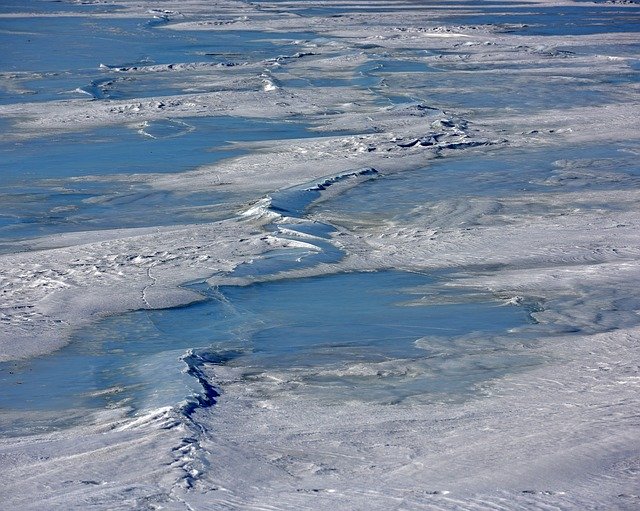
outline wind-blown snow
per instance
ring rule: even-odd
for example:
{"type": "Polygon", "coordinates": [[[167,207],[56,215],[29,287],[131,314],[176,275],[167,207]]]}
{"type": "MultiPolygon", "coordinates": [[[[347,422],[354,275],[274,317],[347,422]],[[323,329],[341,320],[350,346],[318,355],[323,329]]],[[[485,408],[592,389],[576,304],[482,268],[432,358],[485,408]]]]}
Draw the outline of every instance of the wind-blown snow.
{"type": "MultiPolygon", "coordinates": [[[[533,29],[549,19],[523,16],[523,23],[485,22],[486,8],[474,2],[423,7],[407,2],[162,2],[120,2],[116,11],[82,15],[94,19],[155,19],[162,34],[261,30],[277,39],[288,32],[297,51],[273,58],[211,63],[192,55],[172,64],[96,63],[96,71],[139,80],[169,79],[174,93],[119,99],[84,97],[29,102],[32,73],[1,69],[0,86],[17,100],[0,104],[4,142],[27,144],[42,137],[112,126],[140,127],[143,123],[220,115],[309,121],[318,137],[242,143],[245,154],[179,173],[115,174],[74,178],[76,182],[133,183],[172,193],[240,191],[254,197],[249,203],[234,203],[227,220],[189,225],[74,232],[13,242],[14,249],[0,256],[0,361],[17,361],[56,350],[68,342],[70,335],[102,317],[130,310],[172,307],[203,299],[183,284],[198,281],[214,285],[387,268],[453,272],[448,285],[487,294],[506,303],[536,302],[534,340],[517,348],[544,362],[480,385],[474,398],[452,402],[411,400],[392,405],[358,401],[328,401],[304,386],[306,368],[248,375],[247,368],[199,359],[198,374],[220,393],[214,406],[195,406],[186,416],[178,407],[154,410],[133,418],[123,409],[97,411],[82,424],[67,429],[0,438],[0,484],[5,507],[23,509],[637,509],[640,505],[638,433],[640,224],[637,158],[640,114],[637,73],[637,32],[622,24],[576,33],[543,35],[533,29]],[[536,149],[559,151],[574,147],[586,148],[584,158],[557,161],[554,171],[518,190],[484,195],[469,187],[454,197],[435,196],[427,189],[407,215],[393,218],[349,217],[310,205],[331,200],[373,178],[379,181],[443,161],[536,149]],[[234,269],[285,248],[339,255],[261,275],[233,274],[234,269]],[[622,165],[605,165],[589,151],[615,146],[622,165]],[[426,66],[429,72],[393,71],[390,60],[426,66]],[[333,227],[320,237],[309,225],[333,227]],[[315,38],[298,38],[297,32],[313,32],[315,38]]],[[[422,371],[426,368],[399,359],[380,366],[345,367],[339,370],[373,377],[422,371]]],[[[586,9],[584,2],[541,1],[496,6],[502,9],[586,9]]],[[[639,7],[631,2],[589,3],[590,12],[611,8],[637,22],[639,7]]],[[[30,18],[16,9],[1,18],[30,18]]]]}

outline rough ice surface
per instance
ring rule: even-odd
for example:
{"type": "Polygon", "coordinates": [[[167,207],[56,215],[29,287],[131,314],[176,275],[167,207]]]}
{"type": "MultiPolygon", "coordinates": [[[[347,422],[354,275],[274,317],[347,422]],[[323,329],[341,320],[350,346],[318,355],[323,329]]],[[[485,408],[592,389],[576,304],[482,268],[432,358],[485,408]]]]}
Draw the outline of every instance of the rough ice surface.
{"type": "Polygon", "coordinates": [[[15,509],[638,509],[640,502],[639,404],[640,167],[639,48],[640,9],[635,2],[548,0],[522,2],[182,1],[51,2],[32,0],[0,5],[0,41],[5,49],[0,65],[0,290],[0,484],[4,507],[15,509]]]}

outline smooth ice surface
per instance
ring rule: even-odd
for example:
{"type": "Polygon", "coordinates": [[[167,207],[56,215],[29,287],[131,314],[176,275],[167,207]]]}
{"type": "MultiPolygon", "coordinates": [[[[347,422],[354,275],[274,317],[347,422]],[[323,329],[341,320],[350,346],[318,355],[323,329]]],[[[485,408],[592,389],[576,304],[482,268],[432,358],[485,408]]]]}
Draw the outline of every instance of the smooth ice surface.
{"type": "Polygon", "coordinates": [[[586,35],[602,33],[636,32],[640,18],[637,12],[621,9],[615,5],[594,7],[586,4],[564,5],[560,6],[548,5],[526,5],[510,6],[506,9],[502,6],[493,7],[489,5],[483,8],[481,12],[472,13],[465,15],[447,14],[446,18],[448,22],[464,24],[482,24],[491,23],[503,26],[506,31],[518,34],[543,35],[586,35]]]}
{"type": "MultiPolygon", "coordinates": [[[[614,190],[627,186],[637,186],[640,182],[640,166],[628,153],[633,144],[622,143],[603,145],[583,144],[567,148],[525,149],[521,148],[505,149],[471,157],[461,156],[431,163],[427,168],[385,176],[346,191],[338,197],[324,201],[311,209],[313,214],[343,223],[378,222],[383,219],[400,223],[424,216],[427,211],[433,212],[428,221],[433,227],[443,227],[454,222],[458,225],[481,225],[489,215],[502,215],[506,223],[513,214],[536,214],[543,206],[536,202],[536,194],[541,197],[553,190],[564,190],[573,192],[614,190]],[[523,204],[510,203],[509,198],[522,193],[530,194],[530,200],[523,204]]],[[[596,209],[604,205],[598,202],[580,205],[584,208],[596,209]]]]}
{"type": "MultiPolygon", "coordinates": [[[[475,384],[534,363],[534,359],[509,346],[519,346],[524,335],[508,334],[509,329],[525,326],[529,321],[527,308],[502,304],[488,296],[475,296],[456,291],[438,291],[438,280],[415,273],[391,271],[370,273],[350,273],[321,277],[203,290],[210,300],[183,308],[135,312],[105,320],[74,335],[70,345],[52,354],[21,362],[5,362],[0,367],[2,391],[0,406],[5,421],[15,411],[55,411],[61,416],[78,413],[78,409],[100,409],[105,407],[128,406],[138,413],[165,406],[173,406],[202,390],[180,359],[190,347],[213,354],[237,351],[230,364],[249,368],[250,373],[313,368],[315,372],[302,382],[331,400],[399,401],[414,395],[445,399],[473,393],[475,384]],[[422,362],[428,371],[423,374],[392,374],[378,381],[366,367],[386,362],[391,369],[395,360],[422,362]],[[362,374],[348,367],[362,366],[362,374]]],[[[41,429],[46,425],[34,422],[30,428],[41,429]]]]}
{"type": "MultiPolygon", "coordinates": [[[[242,144],[260,141],[309,137],[308,124],[302,120],[276,120],[218,115],[204,117],[175,119],[170,116],[72,134],[40,132],[35,140],[20,140],[10,123],[4,126],[4,140],[0,142],[0,155],[7,171],[1,173],[0,238],[3,252],[13,249],[10,241],[69,231],[180,224],[228,217],[249,196],[220,191],[205,194],[197,190],[176,194],[151,189],[138,175],[181,172],[248,152],[242,144]]],[[[197,73],[200,66],[233,66],[295,52],[294,38],[311,37],[310,33],[269,34],[258,31],[228,31],[217,34],[206,32],[159,32],[159,27],[166,22],[159,11],[147,13],[147,17],[159,16],[159,24],[142,19],[69,16],[25,16],[3,18],[0,40],[13,50],[4,54],[1,62],[7,88],[0,101],[10,103],[17,101],[47,101],[77,97],[105,101],[174,94],[193,89],[208,91],[197,73]],[[184,65],[195,68],[195,76],[177,88],[174,73],[184,65]]],[[[220,90],[220,85],[212,85],[210,90],[220,90]]]]}
{"type": "Polygon", "coordinates": [[[144,122],[130,127],[105,128],[82,134],[64,134],[27,141],[0,142],[0,153],[9,171],[0,175],[0,241],[32,237],[87,228],[101,229],[185,223],[228,217],[241,202],[250,199],[251,195],[219,190],[207,193],[196,190],[177,194],[151,188],[140,174],[179,173],[247,152],[242,143],[262,141],[307,138],[313,135],[303,123],[293,121],[271,122],[267,120],[220,116],[214,117],[144,122]]]}
{"type": "Polygon", "coordinates": [[[117,68],[156,65],[170,65],[183,62],[209,64],[236,64],[276,57],[282,53],[294,53],[297,47],[289,41],[314,35],[309,33],[286,34],[288,39],[278,41],[278,37],[255,31],[232,31],[220,33],[202,32],[159,32],[152,13],[147,13],[144,18],[57,16],[42,16],[9,17],[1,19],[0,44],[11,48],[11,52],[4,52],[0,62],[4,73],[14,73],[20,88],[11,88],[0,98],[0,104],[23,100],[34,101],[48,101],[57,99],[91,97],[95,99],[123,99],[179,92],[198,84],[191,83],[180,86],[170,79],[171,72],[129,76],[118,72],[117,68]]]}

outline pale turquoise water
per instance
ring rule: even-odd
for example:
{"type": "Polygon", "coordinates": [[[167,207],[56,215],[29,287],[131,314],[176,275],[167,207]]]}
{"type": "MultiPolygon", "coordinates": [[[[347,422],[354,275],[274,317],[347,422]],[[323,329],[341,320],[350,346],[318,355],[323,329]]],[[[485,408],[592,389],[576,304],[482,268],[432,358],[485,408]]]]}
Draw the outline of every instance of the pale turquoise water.
{"type": "MultiPolygon", "coordinates": [[[[471,209],[475,200],[479,208],[478,215],[485,206],[488,214],[499,212],[490,207],[503,208],[504,215],[535,214],[548,210],[549,205],[536,204],[535,193],[628,189],[640,185],[640,165],[634,155],[634,143],[624,144],[586,144],[565,148],[526,149],[516,148],[503,148],[483,154],[448,156],[440,160],[434,160],[424,169],[391,175],[364,183],[338,196],[311,207],[311,213],[325,214],[340,221],[375,222],[386,220],[404,222],[424,213],[424,209],[440,202],[463,200],[471,209]],[[520,206],[509,206],[509,199],[513,194],[531,194],[531,203],[520,206]],[[572,165],[576,168],[563,169],[562,165],[572,165]]],[[[445,227],[452,219],[434,214],[430,219],[434,226],[445,227]]],[[[604,207],[608,205],[598,203],[590,204],[580,203],[582,209],[604,207]]],[[[467,220],[462,215],[458,221],[476,222],[482,220],[471,215],[467,220]]],[[[569,206],[559,203],[558,209],[569,206]]]]}
{"type": "Polygon", "coordinates": [[[30,92],[26,95],[8,91],[0,95],[0,103],[10,103],[22,101],[44,101],[74,97],[83,99],[88,96],[73,91],[79,87],[90,93],[95,92],[92,83],[114,80],[107,93],[98,95],[102,99],[124,99],[183,92],[183,88],[194,86],[193,82],[180,86],[171,80],[171,73],[153,73],[148,76],[124,75],[99,65],[123,66],[183,63],[232,63],[255,62],[299,51],[293,39],[307,39],[315,36],[311,33],[290,33],[283,35],[252,31],[226,31],[218,32],[161,30],[150,13],[148,19],[112,18],[95,18],[71,16],[10,18],[0,19],[0,46],[10,49],[0,54],[0,66],[3,71],[27,73],[21,83],[30,92]]]}
{"type": "MultiPolygon", "coordinates": [[[[573,5],[551,6],[532,3],[528,5],[524,2],[492,1],[462,0],[464,1],[440,1],[434,2],[418,1],[414,2],[414,9],[406,12],[415,15],[426,13],[441,23],[467,25],[492,25],[503,26],[505,31],[531,35],[584,35],[606,33],[635,32],[640,22],[640,11],[632,7],[611,5],[594,7],[595,1],[589,0],[579,0],[573,5]]],[[[372,12],[372,7],[365,4],[345,7],[337,6],[307,6],[304,0],[297,2],[292,6],[285,0],[282,10],[294,10],[297,14],[305,16],[346,16],[350,12],[372,12]]],[[[376,6],[373,12],[398,11],[392,3],[386,7],[376,6]]],[[[279,1],[275,0],[273,4],[278,5],[279,1]]]]}
{"type": "MultiPolygon", "coordinates": [[[[211,192],[174,193],[154,189],[132,175],[155,173],[175,174],[245,153],[243,142],[310,137],[309,123],[300,119],[273,120],[215,116],[207,118],[162,119],[139,126],[123,126],[66,134],[47,134],[28,140],[16,140],[12,120],[3,120],[0,140],[0,252],[12,251],[17,240],[62,232],[129,227],[180,224],[215,220],[231,216],[240,204],[252,198],[246,194],[211,192]]],[[[75,89],[83,89],[98,101],[177,94],[194,85],[194,80],[181,80],[179,86],[171,73],[155,73],[139,76],[124,75],[99,65],[121,66],[194,62],[223,64],[262,61],[298,51],[294,39],[314,38],[312,33],[277,34],[253,31],[227,31],[219,32],[162,30],[163,19],[153,19],[150,13],[148,19],[31,16],[0,19],[0,45],[9,49],[0,55],[0,70],[17,74],[22,92],[7,88],[0,95],[0,103],[43,101],[88,97],[75,89]]],[[[59,12],[48,3],[32,0],[13,7],[18,12],[59,12]]],[[[75,13],[98,9],[79,5],[75,13]]],[[[74,10],[68,5],[61,3],[59,11],[74,10]]]]}
{"type": "Polygon", "coordinates": [[[107,128],[81,133],[64,134],[20,142],[0,142],[0,156],[5,164],[5,171],[0,173],[0,242],[4,241],[6,251],[12,240],[78,230],[175,224],[215,220],[232,215],[239,204],[252,198],[248,193],[238,194],[218,191],[173,193],[148,187],[143,177],[137,179],[131,175],[155,173],[175,174],[245,153],[243,142],[304,138],[317,135],[307,129],[308,125],[300,121],[281,121],[219,116],[149,122],[143,129],[148,136],[128,127],[107,128]]]}
{"type": "Polygon", "coordinates": [[[206,301],[177,309],[134,312],[106,319],[76,334],[70,345],[52,354],[25,361],[0,364],[0,408],[6,421],[12,411],[58,411],[62,417],[79,409],[99,409],[112,406],[130,406],[135,411],[176,404],[203,390],[195,379],[186,374],[187,366],[180,358],[192,347],[207,359],[246,368],[249,374],[279,370],[340,369],[353,365],[398,360],[428,363],[428,373],[383,379],[352,376],[320,376],[314,370],[299,383],[313,387],[334,389],[337,395],[349,394],[351,399],[400,400],[416,395],[439,400],[457,398],[473,393],[476,384],[537,362],[522,350],[523,334],[508,333],[509,329],[526,326],[531,323],[527,307],[505,306],[488,295],[471,295],[439,288],[443,280],[420,274],[390,271],[373,273],[350,273],[305,279],[276,281],[240,287],[209,288],[201,285],[194,287],[209,296],[206,301]],[[425,336],[431,338],[420,349],[414,343],[425,336]]]}

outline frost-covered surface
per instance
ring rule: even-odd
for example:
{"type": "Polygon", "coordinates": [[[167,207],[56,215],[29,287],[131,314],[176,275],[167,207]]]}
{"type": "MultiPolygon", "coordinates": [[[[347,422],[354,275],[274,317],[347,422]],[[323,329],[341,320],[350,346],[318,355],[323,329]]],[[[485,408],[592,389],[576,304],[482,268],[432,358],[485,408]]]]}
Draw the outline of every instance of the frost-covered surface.
{"type": "MultiPolygon", "coordinates": [[[[0,483],[4,505],[14,509],[633,509],[640,507],[638,392],[640,362],[637,289],[640,282],[639,137],[637,4],[620,2],[531,2],[490,7],[471,2],[421,7],[409,2],[113,2],[117,10],[94,9],[81,15],[95,21],[156,18],[153,30],[166,35],[258,30],[287,48],[282,54],[238,53],[234,60],[191,53],[170,62],[95,62],[95,74],[109,78],[82,90],[66,90],[67,99],[42,97],[32,70],[0,69],[0,84],[10,100],[2,100],[3,142],[29,145],[41,138],[117,126],[138,130],[154,122],[183,120],[220,115],[310,123],[317,137],[243,142],[240,156],[176,173],[124,173],[73,176],[63,186],[88,182],[174,194],[240,192],[251,200],[231,201],[226,220],[135,228],[93,231],[82,224],[61,234],[9,242],[1,257],[0,360],[20,360],[59,349],[75,333],[103,316],[132,310],[171,307],[202,299],[184,283],[249,284],[253,281],[389,268],[452,272],[446,285],[471,290],[510,304],[535,303],[535,324],[519,350],[543,362],[479,385],[473,398],[449,402],[410,398],[394,404],[332,399],[306,383],[315,369],[303,366],[260,370],[191,355],[185,362],[204,390],[193,404],[129,414],[126,408],[94,411],[78,425],[50,432],[29,431],[30,411],[2,420],[13,433],[0,439],[0,483]],[[349,215],[331,205],[370,180],[384,190],[386,179],[465,157],[471,159],[504,154],[516,166],[488,169],[450,194],[443,183],[423,191],[399,214],[370,213],[360,204],[349,215]],[[527,149],[559,154],[551,170],[528,176],[517,190],[503,185],[521,178],[518,165],[527,149]],[[283,250],[299,264],[257,274],[233,271],[283,250]],[[544,32],[565,8],[569,23],[544,32]],[[335,227],[328,238],[314,230],[319,224],[335,227]],[[495,191],[486,192],[483,179],[495,182],[495,191]],[[579,30],[588,10],[590,30],[579,30]]],[[[374,382],[426,372],[429,366],[401,359],[331,368],[333,379],[356,375],[374,382]]],[[[47,17],[79,16],[80,5],[70,1],[46,12],[47,17]]],[[[4,20],[29,19],[34,14],[14,8],[0,13],[4,20]]],[[[37,79],[63,79],[49,72],[37,79]]]]}

